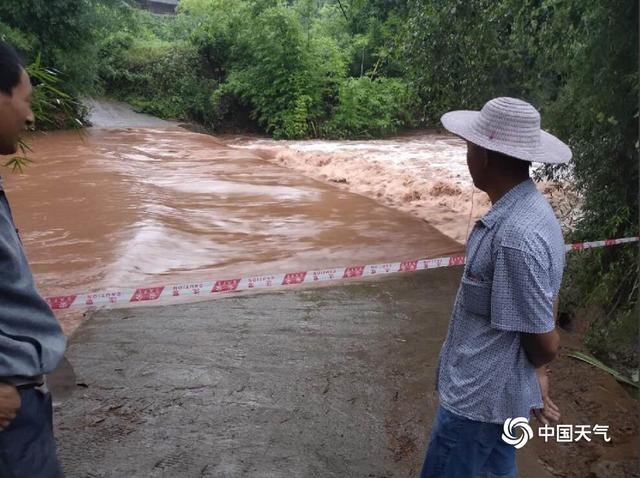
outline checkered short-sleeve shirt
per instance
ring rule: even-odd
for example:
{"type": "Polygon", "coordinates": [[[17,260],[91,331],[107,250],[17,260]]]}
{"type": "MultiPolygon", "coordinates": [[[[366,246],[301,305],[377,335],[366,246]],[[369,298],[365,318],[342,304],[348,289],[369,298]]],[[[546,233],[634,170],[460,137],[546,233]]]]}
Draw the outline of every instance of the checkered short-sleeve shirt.
{"type": "Polygon", "coordinates": [[[554,329],[553,303],[559,291],[563,273],[565,248],[560,226],[550,206],[531,180],[526,180],[513,188],[493,205],[489,212],[477,222],[469,237],[467,248],[467,261],[456,299],[447,335],[439,360],[437,383],[441,405],[453,413],[478,421],[502,424],[509,417],[529,417],[531,409],[543,406],[534,367],[527,358],[520,341],[520,333],[546,333],[554,329]]]}

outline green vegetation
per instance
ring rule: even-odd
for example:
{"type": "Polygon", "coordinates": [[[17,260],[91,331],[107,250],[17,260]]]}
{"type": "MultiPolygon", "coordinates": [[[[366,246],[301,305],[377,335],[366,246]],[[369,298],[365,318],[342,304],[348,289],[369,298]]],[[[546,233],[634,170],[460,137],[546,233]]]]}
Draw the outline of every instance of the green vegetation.
{"type": "Polygon", "coordinates": [[[106,32],[113,29],[118,18],[117,12],[127,6],[120,0],[3,0],[0,4],[0,39],[12,44],[18,49],[27,65],[35,86],[34,107],[39,129],[54,129],[76,127],[84,122],[86,113],[78,99],[80,95],[96,92],[99,84],[98,69],[98,39],[103,38],[106,32]]]}
{"type": "MultiPolygon", "coordinates": [[[[212,131],[240,128],[264,131],[277,138],[333,137],[378,137],[412,127],[437,125],[441,114],[450,109],[477,109],[489,98],[507,94],[527,99],[541,110],[544,127],[570,143],[575,157],[569,168],[548,168],[540,174],[548,178],[569,178],[581,200],[581,213],[568,241],[638,235],[638,3],[625,0],[295,0],[181,0],[178,16],[157,16],[132,8],[122,0],[4,0],[0,5],[0,35],[15,44],[29,61],[55,76],[34,76],[39,84],[54,86],[42,88],[40,123],[52,128],[69,124],[59,120],[58,98],[72,101],[81,94],[104,93],[127,101],[139,110],[166,118],[198,122],[212,131]]],[[[601,360],[616,362],[628,370],[638,368],[638,247],[620,246],[570,255],[560,309],[565,317],[591,304],[603,311],[587,333],[587,345],[601,360]]],[[[75,118],[83,116],[75,102],[75,118]]]]}
{"type": "MultiPolygon", "coordinates": [[[[416,101],[410,85],[401,77],[401,68],[389,61],[389,27],[376,16],[381,10],[371,9],[370,2],[352,2],[341,7],[341,2],[304,0],[297,2],[242,0],[182,0],[179,15],[159,17],[146,12],[131,10],[132,26],[110,36],[101,46],[103,86],[108,93],[131,103],[142,111],[173,119],[198,122],[213,130],[235,127],[257,127],[279,138],[328,137],[368,137],[392,133],[414,124],[416,101]],[[387,76],[389,65],[396,69],[387,76]]],[[[387,6],[388,13],[396,10],[387,6]]]]}

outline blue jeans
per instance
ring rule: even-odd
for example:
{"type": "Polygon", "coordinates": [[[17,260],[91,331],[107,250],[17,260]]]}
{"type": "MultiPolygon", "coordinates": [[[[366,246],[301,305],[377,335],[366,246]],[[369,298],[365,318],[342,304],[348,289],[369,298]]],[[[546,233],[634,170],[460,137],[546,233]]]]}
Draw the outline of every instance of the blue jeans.
{"type": "Polygon", "coordinates": [[[56,455],[56,446],[53,434],[51,395],[38,388],[19,389],[22,403],[16,417],[4,431],[0,432],[0,478],[63,478],[63,473],[56,455]]]}
{"type": "Polygon", "coordinates": [[[503,429],[502,425],[474,421],[454,414],[439,406],[433,427],[430,441],[420,478],[516,478],[517,469],[515,459],[515,448],[501,439],[503,429]]]}

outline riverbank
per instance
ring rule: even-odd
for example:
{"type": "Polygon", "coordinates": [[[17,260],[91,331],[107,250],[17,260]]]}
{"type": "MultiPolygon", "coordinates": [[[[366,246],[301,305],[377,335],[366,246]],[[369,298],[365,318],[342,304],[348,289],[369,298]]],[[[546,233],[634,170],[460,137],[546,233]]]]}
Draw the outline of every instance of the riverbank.
{"type": "Polygon", "coordinates": [[[611,375],[590,365],[567,356],[574,350],[586,351],[584,344],[584,336],[593,312],[583,310],[577,316],[570,331],[561,329],[561,347],[559,355],[551,364],[550,385],[552,398],[563,414],[561,424],[581,425],[599,425],[608,427],[611,441],[607,443],[595,436],[590,442],[557,443],[554,439],[547,443],[538,438],[532,444],[546,468],[559,478],[636,478],[640,476],[640,433],[638,399],[638,390],[618,383],[611,375]]]}

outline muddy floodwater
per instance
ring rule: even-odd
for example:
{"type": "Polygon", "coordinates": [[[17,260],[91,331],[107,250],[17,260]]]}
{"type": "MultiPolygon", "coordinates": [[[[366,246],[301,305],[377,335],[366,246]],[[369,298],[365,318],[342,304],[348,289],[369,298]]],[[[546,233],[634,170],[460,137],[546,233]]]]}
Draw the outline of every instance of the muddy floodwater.
{"type": "Polygon", "coordinates": [[[435,256],[460,251],[462,246],[422,220],[383,205],[369,198],[342,190],[266,160],[263,153],[231,146],[211,136],[193,133],[169,124],[130,128],[93,128],[80,132],[57,132],[28,137],[34,161],[22,175],[4,172],[5,184],[38,285],[44,294],[68,294],[112,287],[125,287],[235,277],[246,274],[272,273],[435,256]]]}

